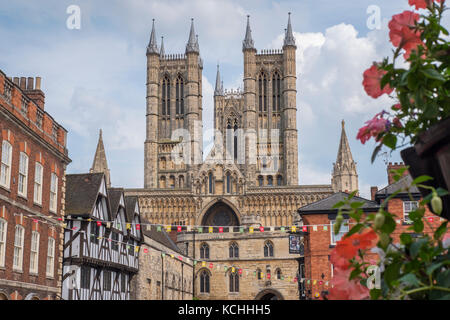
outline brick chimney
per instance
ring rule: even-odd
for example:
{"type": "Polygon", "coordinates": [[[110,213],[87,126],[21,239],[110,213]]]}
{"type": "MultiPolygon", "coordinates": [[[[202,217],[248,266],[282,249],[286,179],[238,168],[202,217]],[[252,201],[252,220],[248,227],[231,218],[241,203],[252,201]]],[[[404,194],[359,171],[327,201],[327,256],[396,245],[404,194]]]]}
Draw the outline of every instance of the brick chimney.
{"type": "Polygon", "coordinates": [[[43,91],[41,89],[41,78],[39,77],[34,78],[30,77],[27,79],[23,77],[23,78],[20,79],[20,86],[26,95],[28,97],[32,100],[43,110],[44,110],[45,99],[45,95],[43,91]]]}
{"type": "MultiPolygon", "coordinates": [[[[391,184],[395,182],[393,178],[394,174],[390,171],[393,170],[402,168],[406,168],[405,164],[402,162],[399,163],[395,162],[396,163],[389,162],[388,166],[387,167],[388,180],[388,184],[391,184]]],[[[403,174],[403,176],[405,176],[410,173],[408,171],[407,169],[403,174]]]]}
{"type": "Polygon", "coordinates": [[[371,194],[371,200],[374,201],[375,201],[375,196],[378,190],[378,187],[376,186],[371,186],[370,190],[371,194]]]}

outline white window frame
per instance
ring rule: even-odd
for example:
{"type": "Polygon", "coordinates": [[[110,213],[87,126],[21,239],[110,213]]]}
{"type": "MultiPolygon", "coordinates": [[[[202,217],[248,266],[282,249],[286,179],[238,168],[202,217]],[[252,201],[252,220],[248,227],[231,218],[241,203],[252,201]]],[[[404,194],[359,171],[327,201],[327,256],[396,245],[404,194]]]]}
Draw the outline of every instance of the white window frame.
{"type": "Polygon", "coordinates": [[[41,205],[42,205],[42,192],[43,172],[43,165],[38,162],[35,163],[35,168],[34,187],[34,203],[41,205]],[[40,168],[40,177],[37,176],[38,168],[40,168]],[[40,178],[39,180],[37,179],[40,178]]]}
{"type": "Polygon", "coordinates": [[[0,176],[0,185],[8,189],[10,188],[11,172],[12,150],[12,146],[7,140],[3,140],[2,145],[1,161],[0,176]]]}
{"type": "Polygon", "coordinates": [[[24,197],[27,197],[27,193],[28,175],[28,157],[26,153],[22,152],[20,153],[19,168],[18,189],[18,194],[24,197]]]}
{"type": "Polygon", "coordinates": [[[0,267],[5,267],[5,260],[6,246],[7,226],[7,221],[1,218],[0,219],[0,267]]]}
{"type": "Polygon", "coordinates": [[[340,231],[337,235],[334,235],[334,225],[336,221],[335,220],[331,220],[330,223],[330,244],[332,245],[336,245],[336,243],[342,239],[343,235],[349,231],[349,224],[348,226],[349,221],[348,219],[344,219],[341,226],[340,231]]]}
{"type": "Polygon", "coordinates": [[[39,273],[38,272],[39,249],[40,240],[40,236],[39,232],[35,231],[32,231],[31,241],[30,254],[30,273],[35,274],[39,273]]]}
{"type": "Polygon", "coordinates": [[[16,225],[15,228],[14,248],[13,263],[13,270],[18,271],[22,271],[23,269],[23,262],[24,240],[24,235],[25,231],[24,227],[20,225],[16,225]]]}
{"type": "Polygon", "coordinates": [[[409,219],[409,212],[414,211],[417,207],[418,209],[419,204],[418,201],[403,201],[403,218],[404,222],[409,224],[413,222],[409,219]],[[411,204],[414,203],[416,207],[416,208],[412,209],[411,208],[411,204]],[[407,211],[407,206],[409,206],[409,208],[407,211]]]}
{"type": "Polygon", "coordinates": [[[55,250],[55,240],[53,237],[49,237],[48,240],[47,256],[46,275],[48,277],[53,277],[54,275],[54,270],[55,250]]]}
{"type": "Polygon", "coordinates": [[[55,173],[51,173],[50,193],[50,197],[49,210],[52,212],[56,213],[57,211],[57,203],[58,183],[58,177],[55,173]]]}

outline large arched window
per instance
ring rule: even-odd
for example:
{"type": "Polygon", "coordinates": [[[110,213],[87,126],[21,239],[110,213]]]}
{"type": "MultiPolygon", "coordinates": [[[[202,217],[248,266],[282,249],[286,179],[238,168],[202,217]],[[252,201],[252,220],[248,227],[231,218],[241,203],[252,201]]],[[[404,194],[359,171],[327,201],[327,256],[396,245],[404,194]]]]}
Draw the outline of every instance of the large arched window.
{"type": "Polygon", "coordinates": [[[281,81],[280,76],[277,71],[273,74],[272,81],[272,95],[273,93],[272,99],[273,97],[272,104],[272,108],[273,112],[279,112],[280,110],[281,96],[280,94],[281,90],[281,81]]]}
{"type": "Polygon", "coordinates": [[[202,270],[200,273],[200,292],[203,293],[209,293],[210,291],[210,276],[208,271],[206,270],[202,270]]]}
{"type": "Polygon", "coordinates": [[[180,74],[177,78],[176,83],[176,113],[177,115],[182,114],[184,114],[184,84],[183,79],[180,74]]]}
{"type": "Polygon", "coordinates": [[[273,177],[272,176],[268,176],[267,178],[268,184],[268,186],[273,186],[273,177]]]}
{"type": "Polygon", "coordinates": [[[263,177],[262,176],[258,176],[258,182],[259,186],[263,186],[263,177]]]}
{"type": "Polygon", "coordinates": [[[272,257],[274,256],[274,252],[273,243],[271,241],[267,241],[264,246],[264,257],[272,257]]]}
{"type": "Polygon", "coordinates": [[[261,72],[258,83],[259,93],[259,110],[260,112],[267,111],[267,80],[266,76],[264,72],[261,72]]]}
{"type": "Polygon", "coordinates": [[[238,258],[239,256],[239,248],[237,244],[237,243],[234,242],[230,244],[229,249],[229,257],[232,258],[238,258]]]}
{"type": "Polygon", "coordinates": [[[170,80],[167,75],[163,78],[162,87],[162,112],[161,110],[162,115],[170,115],[170,80]]]}
{"type": "Polygon", "coordinates": [[[200,258],[203,259],[209,259],[210,255],[209,254],[209,245],[206,243],[202,243],[200,249],[200,258]]]}
{"type": "Polygon", "coordinates": [[[166,188],[166,180],[165,176],[161,176],[160,179],[160,183],[159,187],[162,188],[166,188]]]}
{"type": "Polygon", "coordinates": [[[239,292],[239,276],[237,272],[230,272],[229,277],[229,292],[239,292]]]}
{"type": "Polygon", "coordinates": [[[169,187],[173,189],[174,187],[175,189],[175,178],[172,174],[169,179],[169,187]]]}

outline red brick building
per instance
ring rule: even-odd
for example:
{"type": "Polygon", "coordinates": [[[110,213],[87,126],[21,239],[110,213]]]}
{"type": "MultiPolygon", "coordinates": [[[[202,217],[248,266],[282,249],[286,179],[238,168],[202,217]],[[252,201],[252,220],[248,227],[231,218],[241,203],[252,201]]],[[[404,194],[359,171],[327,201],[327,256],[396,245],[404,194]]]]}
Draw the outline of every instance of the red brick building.
{"type": "Polygon", "coordinates": [[[63,233],[60,225],[64,210],[64,198],[65,170],[70,161],[66,147],[67,131],[52,118],[44,109],[45,96],[40,87],[40,78],[9,78],[0,70],[0,228],[0,299],[52,299],[59,298],[61,291],[61,251],[63,240],[63,233]]]}
{"type": "MultiPolygon", "coordinates": [[[[410,190],[411,196],[405,189],[412,184],[412,179],[407,170],[404,175],[399,181],[395,182],[393,178],[392,170],[406,167],[403,163],[389,163],[387,167],[388,181],[388,186],[378,191],[376,187],[372,187],[372,194],[373,200],[377,201],[380,204],[384,202],[386,198],[398,190],[403,190],[387,203],[387,211],[395,215],[396,217],[397,226],[393,234],[394,244],[399,242],[400,233],[409,232],[414,235],[415,235],[413,231],[408,229],[410,225],[410,222],[408,218],[408,213],[416,208],[422,199],[421,194],[417,187],[412,187],[410,190]]],[[[432,213],[427,206],[425,206],[424,225],[424,233],[432,235],[442,222],[444,219],[432,213]]]]}
{"type": "MultiPolygon", "coordinates": [[[[333,209],[334,205],[350,195],[344,192],[338,192],[328,197],[300,208],[298,211],[304,226],[308,227],[304,237],[304,248],[305,268],[304,275],[306,296],[311,299],[318,298],[317,294],[321,295],[321,292],[329,290],[329,283],[333,276],[333,269],[330,260],[331,252],[337,243],[347,231],[351,228],[354,221],[344,214],[344,218],[347,225],[343,224],[339,235],[334,235],[333,228],[338,211],[337,209],[333,209]]],[[[355,196],[351,202],[363,202],[362,211],[368,214],[375,212],[379,209],[379,205],[374,201],[355,196]]]]}

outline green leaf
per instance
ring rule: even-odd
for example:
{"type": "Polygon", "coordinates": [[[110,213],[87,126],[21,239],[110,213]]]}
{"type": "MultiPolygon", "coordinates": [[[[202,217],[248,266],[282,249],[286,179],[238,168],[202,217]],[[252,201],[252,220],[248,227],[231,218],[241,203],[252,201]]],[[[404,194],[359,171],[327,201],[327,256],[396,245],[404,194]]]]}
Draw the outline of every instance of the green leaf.
{"type": "Polygon", "coordinates": [[[344,201],[340,201],[338,202],[334,205],[333,206],[332,208],[338,208],[346,204],[345,203],[344,201]]]}
{"type": "Polygon", "coordinates": [[[399,281],[404,283],[410,286],[419,286],[420,284],[418,279],[414,274],[410,273],[403,276],[399,279],[399,281]]]}
{"type": "Polygon", "coordinates": [[[429,176],[425,175],[422,175],[416,178],[412,181],[412,185],[416,185],[420,183],[422,183],[426,181],[432,180],[433,178],[429,176]]]}
{"type": "Polygon", "coordinates": [[[383,143],[383,144],[392,149],[395,149],[397,141],[397,137],[390,133],[389,133],[384,136],[382,141],[383,143]]]}
{"type": "Polygon", "coordinates": [[[424,224],[422,220],[418,220],[414,222],[413,226],[413,230],[418,233],[421,233],[422,232],[424,228],[424,224]]]}
{"type": "Polygon", "coordinates": [[[434,239],[439,239],[446,233],[447,229],[447,227],[448,221],[446,221],[442,223],[435,232],[434,235],[434,239]]]}
{"type": "Polygon", "coordinates": [[[402,266],[402,261],[398,261],[400,262],[395,262],[391,264],[386,267],[384,272],[383,277],[386,283],[389,287],[392,287],[393,286],[393,282],[398,279],[400,272],[401,264],[402,266]]]}
{"type": "Polygon", "coordinates": [[[370,293],[370,296],[371,300],[378,300],[380,298],[381,294],[381,289],[377,289],[373,288],[375,289],[371,289],[369,293],[370,293]]]}
{"type": "Polygon", "coordinates": [[[420,70],[422,74],[423,74],[428,78],[444,82],[447,80],[442,76],[443,75],[436,70],[431,68],[427,68],[429,69],[424,69],[420,70]]]}
{"type": "Polygon", "coordinates": [[[350,204],[351,208],[356,209],[363,206],[365,204],[362,202],[355,202],[357,201],[353,202],[350,204]]]}
{"type": "Polygon", "coordinates": [[[423,245],[425,245],[428,241],[428,239],[426,238],[421,238],[414,242],[413,242],[411,246],[410,247],[410,254],[413,259],[414,259],[417,257],[420,250],[423,245]]]}
{"type": "Polygon", "coordinates": [[[438,262],[440,263],[435,263],[428,267],[427,267],[426,271],[427,275],[431,275],[436,269],[441,267],[444,263],[445,262],[438,262]]]}
{"type": "Polygon", "coordinates": [[[374,150],[371,157],[371,163],[373,163],[377,155],[381,149],[382,148],[382,144],[381,144],[377,146],[374,150]]]}
{"type": "Polygon", "coordinates": [[[443,272],[439,273],[436,278],[437,286],[445,287],[446,288],[450,288],[450,269],[448,269],[443,272]]]}
{"type": "Polygon", "coordinates": [[[363,224],[359,224],[355,225],[355,226],[351,228],[351,230],[347,232],[344,238],[350,237],[352,235],[360,231],[364,226],[363,224]]]}
{"type": "Polygon", "coordinates": [[[401,243],[406,245],[411,243],[412,241],[412,236],[410,234],[406,233],[402,233],[400,236],[401,243]]]}

